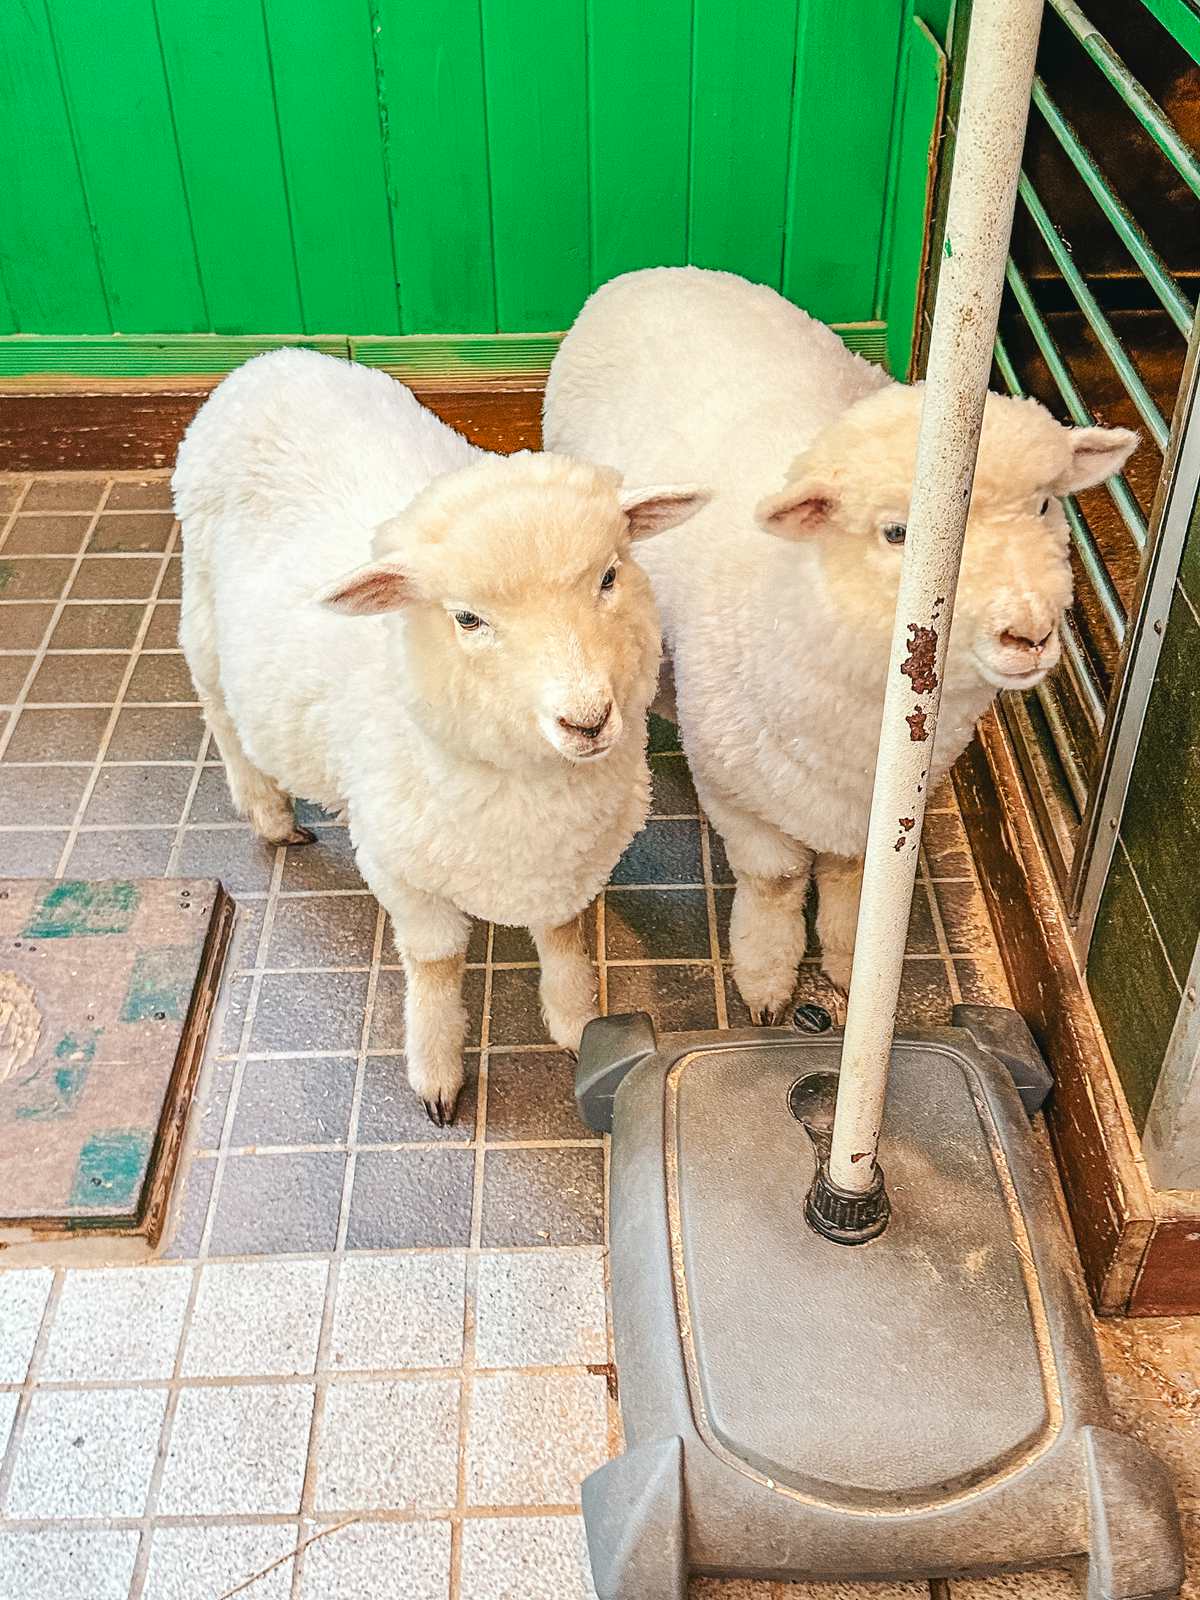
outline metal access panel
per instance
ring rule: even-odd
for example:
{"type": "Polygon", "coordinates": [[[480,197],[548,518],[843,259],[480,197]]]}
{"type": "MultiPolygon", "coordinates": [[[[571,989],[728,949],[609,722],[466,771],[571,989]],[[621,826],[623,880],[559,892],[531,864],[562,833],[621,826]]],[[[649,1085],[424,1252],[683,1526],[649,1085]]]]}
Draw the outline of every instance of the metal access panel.
{"type": "Polygon", "coordinates": [[[911,1035],[896,1044],[880,1153],[894,1212],[883,1235],[855,1248],[830,1243],[804,1224],[802,1206],[815,1169],[814,1145],[791,1109],[798,1083],[839,1070],[840,1035],[802,1038],[788,1029],[655,1037],[648,1017],[610,1018],[589,1025],[580,1058],[576,1096],[591,1127],[612,1130],[611,1249],[618,1371],[627,1453],[586,1480],[582,1500],[599,1600],[684,1600],[689,1575],[785,1580],[914,1578],[1085,1563],[1094,1600],[1173,1595],[1182,1579],[1182,1552],[1172,1493],[1163,1466],[1140,1444],[1114,1432],[1085,1298],[1059,1214],[1046,1158],[1032,1138],[1014,1069],[1031,1104],[1047,1092],[1044,1071],[1016,1014],[967,1009],[965,1027],[911,1035]]]}

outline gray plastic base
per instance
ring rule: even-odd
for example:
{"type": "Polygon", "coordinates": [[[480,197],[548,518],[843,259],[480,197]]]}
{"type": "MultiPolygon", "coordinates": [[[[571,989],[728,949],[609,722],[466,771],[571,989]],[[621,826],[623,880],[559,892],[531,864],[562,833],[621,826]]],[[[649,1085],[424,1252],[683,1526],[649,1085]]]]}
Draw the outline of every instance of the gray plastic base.
{"type": "Polygon", "coordinates": [[[1090,1600],[1148,1600],[1177,1593],[1184,1570],[1172,1487],[1156,1457],[1113,1429],[1087,1308],[1050,1180],[1005,1059],[1009,1055],[1031,1098],[1039,1087],[1010,1014],[970,1008],[969,1025],[897,1040],[881,1149],[894,1218],[882,1237],[851,1249],[824,1241],[803,1223],[803,1200],[815,1170],[811,1143],[787,1107],[790,1087],[806,1073],[837,1071],[840,1035],[800,1038],[788,1029],[673,1036],[656,1043],[648,1018],[604,1018],[584,1032],[576,1094],[591,1126],[612,1129],[611,1248],[618,1372],[627,1451],[584,1483],[583,1504],[598,1600],[685,1600],[689,1575],[796,1580],[934,1577],[1086,1562],[1090,1600]]]}

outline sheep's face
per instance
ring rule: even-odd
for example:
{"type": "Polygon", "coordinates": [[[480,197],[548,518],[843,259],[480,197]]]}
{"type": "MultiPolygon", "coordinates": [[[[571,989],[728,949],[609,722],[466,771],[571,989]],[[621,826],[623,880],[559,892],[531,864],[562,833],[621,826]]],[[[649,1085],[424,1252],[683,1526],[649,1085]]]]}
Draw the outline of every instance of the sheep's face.
{"type": "MultiPolygon", "coordinates": [[[[1060,660],[1059,619],[1072,599],[1068,528],[1059,497],[1094,486],[1120,470],[1138,440],[1126,429],[1064,428],[1036,401],[988,395],[966,534],[951,644],[950,669],[972,671],[994,688],[1027,689],[1037,684],[1060,660]]],[[[873,635],[879,645],[890,639],[915,463],[923,386],[891,386],[859,402],[828,428],[794,464],[784,489],[758,506],[759,524],[773,535],[816,541],[828,602],[859,639],[873,635]]]]}
{"type": "Polygon", "coordinates": [[[604,758],[628,729],[640,741],[660,650],[657,619],[648,580],[630,553],[632,541],[683,522],[709,498],[693,489],[665,488],[623,493],[616,473],[552,455],[492,457],[437,481],[375,535],[375,559],[320,598],[349,615],[395,613],[401,650],[394,656],[406,695],[441,741],[500,766],[547,758],[583,763],[604,758]]]}

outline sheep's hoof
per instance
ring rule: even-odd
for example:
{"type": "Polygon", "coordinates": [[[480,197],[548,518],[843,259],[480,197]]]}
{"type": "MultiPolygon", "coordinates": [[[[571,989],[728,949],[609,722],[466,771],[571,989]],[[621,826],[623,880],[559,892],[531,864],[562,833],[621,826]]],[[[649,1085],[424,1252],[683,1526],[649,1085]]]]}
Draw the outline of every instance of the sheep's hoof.
{"type": "Polygon", "coordinates": [[[782,1022],[788,1011],[788,1002],[783,1005],[776,1007],[766,1006],[751,1010],[751,1021],[754,1026],[777,1026],[782,1022]]]}
{"type": "Polygon", "coordinates": [[[269,841],[272,845],[293,846],[303,846],[316,842],[316,834],[307,827],[296,825],[287,834],[269,841]]]}
{"type": "Polygon", "coordinates": [[[459,1095],[459,1090],[451,1094],[442,1092],[435,1100],[425,1099],[423,1103],[428,1118],[436,1126],[441,1128],[454,1123],[459,1095]]]}

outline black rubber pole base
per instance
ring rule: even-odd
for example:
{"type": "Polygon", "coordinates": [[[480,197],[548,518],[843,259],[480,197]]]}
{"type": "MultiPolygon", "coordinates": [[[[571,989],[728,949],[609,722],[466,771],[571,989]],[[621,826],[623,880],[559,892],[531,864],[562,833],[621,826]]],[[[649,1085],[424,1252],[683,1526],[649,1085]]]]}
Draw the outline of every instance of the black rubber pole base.
{"type": "Polygon", "coordinates": [[[805,1216],[810,1226],[827,1240],[844,1245],[859,1245],[878,1237],[887,1227],[891,1213],[882,1169],[875,1166],[872,1188],[861,1194],[849,1192],[834,1184],[829,1177],[826,1162],[821,1162],[805,1200],[805,1216]]]}

